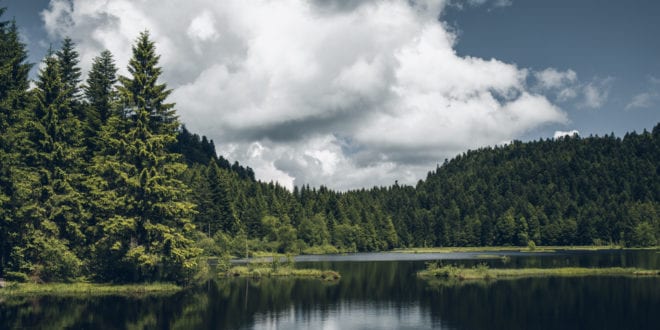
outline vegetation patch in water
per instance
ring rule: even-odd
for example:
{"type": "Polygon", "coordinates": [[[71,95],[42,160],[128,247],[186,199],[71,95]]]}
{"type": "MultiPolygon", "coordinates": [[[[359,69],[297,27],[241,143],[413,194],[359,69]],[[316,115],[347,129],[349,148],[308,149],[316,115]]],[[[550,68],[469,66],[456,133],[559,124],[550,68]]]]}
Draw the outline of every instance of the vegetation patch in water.
{"type": "Polygon", "coordinates": [[[79,295],[84,296],[123,295],[146,295],[167,294],[174,293],[181,290],[181,287],[174,284],[165,283],[132,284],[126,285],[106,284],[84,283],[43,283],[45,284],[8,282],[3,288],[0,288],[0,297],[5,296],[35,296],[46,295],[69,296],[75,296],[79,295]]]}
{"type": "Polygon", "coordinates": [[[482,280],[508,278],[530,277],[551,276],[656,276],[660,276],[660,270],[651,270],[635,268],[623,268],[619,267],[601,268],[568,267],[560,268],[529,268],[507,269],[491,269],[485,264],[481,264],[471,268],[465,268],[451,265],[441,266],[434,262],[429,264],[425,270],[418,272],[418,276],[422,278],[441,278],[465,280],[482,280]]]}
{"type": "Polygon", "coordinates": [[[257,267],[239,266],[235,266],[226,272],[226,276],[235,277],[251,277],[255,278],[266,277],[290,277],[313,278],[317,278],[326,281],[334,281],[339,280],[341,276],[338,272],[330,270],[308,269],[297,269],[289,267],[281,267],[276,269],[266,266],[257,267]]]}
{"type": "Polygon", "coordinates": [[[289,255],[284,263],[279,257],[273,257],[270,261],[260,260],[248,262],[246,265],[240,265],[232,267],[226,271],[219,273],[229,277],[250,277],[254,278],[267,277],[289,277],[312,278],[317,278],[326,281],[334,281],[339,280],[341,276],[338,272],[331,270],[305,269],[298,269],[294,267],[294,262],[292,257],[289,255]]]}

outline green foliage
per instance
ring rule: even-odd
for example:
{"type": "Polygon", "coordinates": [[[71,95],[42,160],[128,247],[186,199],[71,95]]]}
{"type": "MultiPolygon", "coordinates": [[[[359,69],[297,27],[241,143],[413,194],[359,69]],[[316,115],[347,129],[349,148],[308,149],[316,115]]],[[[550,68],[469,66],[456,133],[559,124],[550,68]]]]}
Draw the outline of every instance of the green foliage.
{"type": "Polygon", "coordinates": [[[278,184],[255,181],[253,170],[217,155],[214,142],[181,128],[174,105],[166,100],[172,91],[159,81],[162,71],[154,43],[145,31],[136,40],[126,76],[118,77],[112,54],[106,50],[94,59],[86,84],[82,87],[78,55],[72,40],[66,37],[60,50],[46,57],[34,89],[29,91],[27,54],[14,22],[0,21],[0,218],[0,275],[25,274],[34,280],[67,281],[80,276],[112,282],[149,281],[189,281],[205,267],[204,258],[282,253],[325,253],[384,250],[403,247],[500,246],[573,245],[612,241],[630,246],[653,246],[660,240],[660,123],[651,132],[629,133],[622,138],[612,136],[534,141],[469,151],[437,167],[414,187],[403,185],[339,192],[306,186],[295,187],[292,192],[278,184]]]}
{"type": "Polygon", "coordinates": [[[134,284],[126,285],[119,285],[99,284],[76,282],[78,283],[57,283],[39,284],[29,283],[13,285],[9,290],[3,291],[0,295],[7,297],[32,297],[36,295],[65,296],[74,296],[78,297],[85,296],[112,296],[123,295],[130,296],[164,294],[173,294],[181,290],[182,288],[173,284],[165,283],[134,284]]]}
{"type": "Polygon", "coordinates": [[[168,152],[167,147],[175,141],[178,124],[172,105],[164,102],[169,92],[164,85],[156,83],[162,70],[156,66],[158,62],[154,44],[145,31],[138,39],[128,69],[132,77],[120,77],[119,91],[123,106],[120,115],[113,115],[103,128],[100,136],[104,143],[92,166],[95,174],[90,183],[100,217],[96,219],[99,236],[95,244],[95,274],[102,279],[120,279],[126,281],[159,280],[182,281],[193,273],[196,266],[196,257],[201,251],[193,246],[193,227],[191,219],[195,212],[195,205],[187,200],[189,189],[179,178],[186,169],[186,165],[180,162],[180,155],[168,152]]]}
{"type": "Polygon", "coordinates": [[[527,246],[530,251],[535,251],[536,249],[536,245],[534,241],[533,240],[529,240],[527,246]]]}
{"type": "MultiPolygon", "coordinates": [[[[86,113],[90,131],[92,137],[102,129],[100,128],[107,124],[110,118],[115,110],[117,101],[117,93],[114,86],[117,81],[116,75],[117,71],[112,53],[105,49],[99,56],[94,58],[93,63],[84,87],[84,94],[88,104],[86,113]]],[[[99,144],[96,141],[94,145],[99,144]]]]}
{"type": "Polygon", "coordinates": [[[265,241],[272,243],[270,246],[273,252],[285,253],[286,252],[297,252],[296,249],[297,231],[291,224],[287,217],[281,220],[279,218],[272,216],[266,216],[261,220],[266,234],[265,241]]]}
{"type": "Polygon", "coordinates": [[[31,272],[35,277],[48,282],[69,282],[81,275],[83,263],[69,248],[63,241],[55,238],[46,236],[41,232],[35,232],[31,238],[30,244],[33,246],[33,250],[35,263],[31,272]]]}
{"type": "Polygon", "coordinates": [[[660,270],[650,270],[634,268],[622,268],[618,267],[602,268],[584,268],[576,267],[554,268],[517,268],[507,269],[499,268],[491,269],[485,264],[480,264],[471,268],[465,268],[448,265],[440,267],[433,265],[417,273],[419,277],[427,279],[438,278],[465,280],[484,280],[508,278],[533,277],[546,276],[563,276],[567,277],[590,276],[660,276],[660,270]]]}
{"type": "Polygon", "coordinates": [[[653,246],[657,245],[657,241],[654,228],[650,223],[646,222],[641,222],[635,226],[632,233],[632,237],[630,238],[629,243],[631,246],[640,247],[646,247],[653,246]]]}
{"type": "MultiPolygon", "coordinates": [[[[22,160],[20,147],[26,137],[25,122],[27,122],[28,106],[30,102],[27,91],[29,86],[28,77],[32,64],[27,63],[27,53],[25,45],[21,41],[15,21],[0,21],[0,275],[6,270],[16,269],[23,261],[12,257],[13,247],[20,244],[21,237],[18,233],[21,227],[18,210],[24,200],[27,189],[27,184],[23,182],[22,173],[16,173],[16,168],[20,166],[22,160]]],[[[0,8],[0,18],[5,13],[5,8],[0,8]]]]}
{"type": "Polygon", "coordinates": [[[305,241],[308,245],[313,246],[318,246],[328,244],[330,237],[329,232],[327,228],[327,221],[322,213],[316,213],[313,217],[309,218],[306,217],[302,219],[298,226],[298,236],[305,241]]]}
{"type": "Polygon", "coordinates": [[[8,271],[4,273],[5,279],[8,281],[14,282],[25,283],[29,281],[30,279],[28,275],[24,273],[20,272],[10,271],[8,271]]]}
{"type": "Polygon", "coordinates": [[[342,277],[338,272],[331,270],[305,269],[296,269],[292,267],[273,267],[271,262],[271,265],[261,264],[253,264],[246,266],[235,266],[225,272],[219,273],[222,275],[232,277],[250,277],[254,278],[269,277],[287,277],[310,278],[316,278],[325,281],[337,281],[342,277]]]}
{"type": "Polygon", "coordinates": [[[81,81],[81,70],[78,66],[79,62],[79,55],[75,48],[75,44],[70,37],[66,37],[63,41],[61,49],[56,52],[56,58],[60,69],[60,73],[64,87],[67,92],[66,97],[76,102],[80,96],[80,92],[79,85],[81,81]]]}

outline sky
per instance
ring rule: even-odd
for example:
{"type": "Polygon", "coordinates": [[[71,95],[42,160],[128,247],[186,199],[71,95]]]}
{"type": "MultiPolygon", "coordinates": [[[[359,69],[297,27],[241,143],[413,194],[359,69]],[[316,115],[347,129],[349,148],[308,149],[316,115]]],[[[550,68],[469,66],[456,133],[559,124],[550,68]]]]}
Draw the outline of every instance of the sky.
{"type": "Polygon", "coordinates": [[[390,185],[394,183],[414,184],[439,164],[467,150],[519,140],[526,141],[577,133],[583,136],[650,130],[660,119],[660,2],[649,0],[309,0],[186,0],[3,0],[0,5],[9,7],[5,17],[16,17],[33,63],[39,63],[50,46],[56,49],[67,35],[77,44],[83,70],[88,70],[94,57],[106,48],[113,52],[122,75],[131,53],[131,46],[140,31],[149,30],[161,55],[162,79],[174,90],[170,97],[187,129],[213,139],[220,155],[254,169],[258,180],[276,181],[289,188],[305,184],[343,190],[390,185]]]}

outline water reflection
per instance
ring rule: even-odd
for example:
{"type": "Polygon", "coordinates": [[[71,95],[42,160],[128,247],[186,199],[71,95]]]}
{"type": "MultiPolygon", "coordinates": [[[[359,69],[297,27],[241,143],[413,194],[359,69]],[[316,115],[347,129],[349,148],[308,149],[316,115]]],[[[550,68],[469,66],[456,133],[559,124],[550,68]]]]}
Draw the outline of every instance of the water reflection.
{"type": "MultiPolygon", "coordinates": [[[[414,260],[346,262],[335,258],[318,258],[298,265],[302,267],[335,269],[342,273],[342,279],[336,283],[327,283],[314,280],[274,279],[220,279],[174,295],[148,298],[132,297],[61,298],[51,297],[8,299],[0,303],[0,328],[41,329],[92,328],[115,329],[346,329],[439,329],[588,329],[651,329],[660,323],[660,278],[597,277],[583,278],[540,278],[468,283],[428,282],[415,278],[415,272],[424,267],[424,261],[414,260]]],[[[654,251],[616,251],[607,253],[567,253],[526,255],[512,255],[507,259],[485,259],[449,260],[444,262],[470,264],[487,261],[492,267],[612,266],[660,268],[660,255],[654,251]]]]}

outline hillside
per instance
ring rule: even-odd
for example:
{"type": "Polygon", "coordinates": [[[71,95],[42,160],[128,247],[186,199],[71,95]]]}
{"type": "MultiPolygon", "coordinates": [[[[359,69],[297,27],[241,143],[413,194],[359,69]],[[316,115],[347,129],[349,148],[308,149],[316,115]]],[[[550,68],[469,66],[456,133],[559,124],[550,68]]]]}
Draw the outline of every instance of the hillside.
{"type": "Polygon", "coordinates": [[[628,133],[622,138],[611,136],[582,138],[577,136],[528,142],[515,141],[508,145],[469,151],[439,166],[415,187],[395,185],[390,187],[340,193],[324,188],[297,187],[292,194],[277,185],[243,182],[236,178],[231,189],[231,208],[239,211],[235,217],[250,225],[247,232],[255,247],[283,251],[304,249],[308,246],[329,243],[341,249],[367,251],[409,246],[462,246],[527,245],[530,240],[539,245],[583,245],[612,243],[632,246],[656,244],[660,233],[660,179],[658,167],[660,163],[660,124],[652,132],[628,133]],[[259,219],[269,215],[280,224],[291,225],[290,232],[297,231],[298,236],[284,237],[259,219]],[[294,237],[298,238],[297,248],[290,245],[262,244],[269,241],[282,243],[294,237]],[[312,238],[305,233],[318,231],[321,227],[319,237],[312,238]],[[308,227],[311,219],[318,222],[312,231],[308,227]]]}

